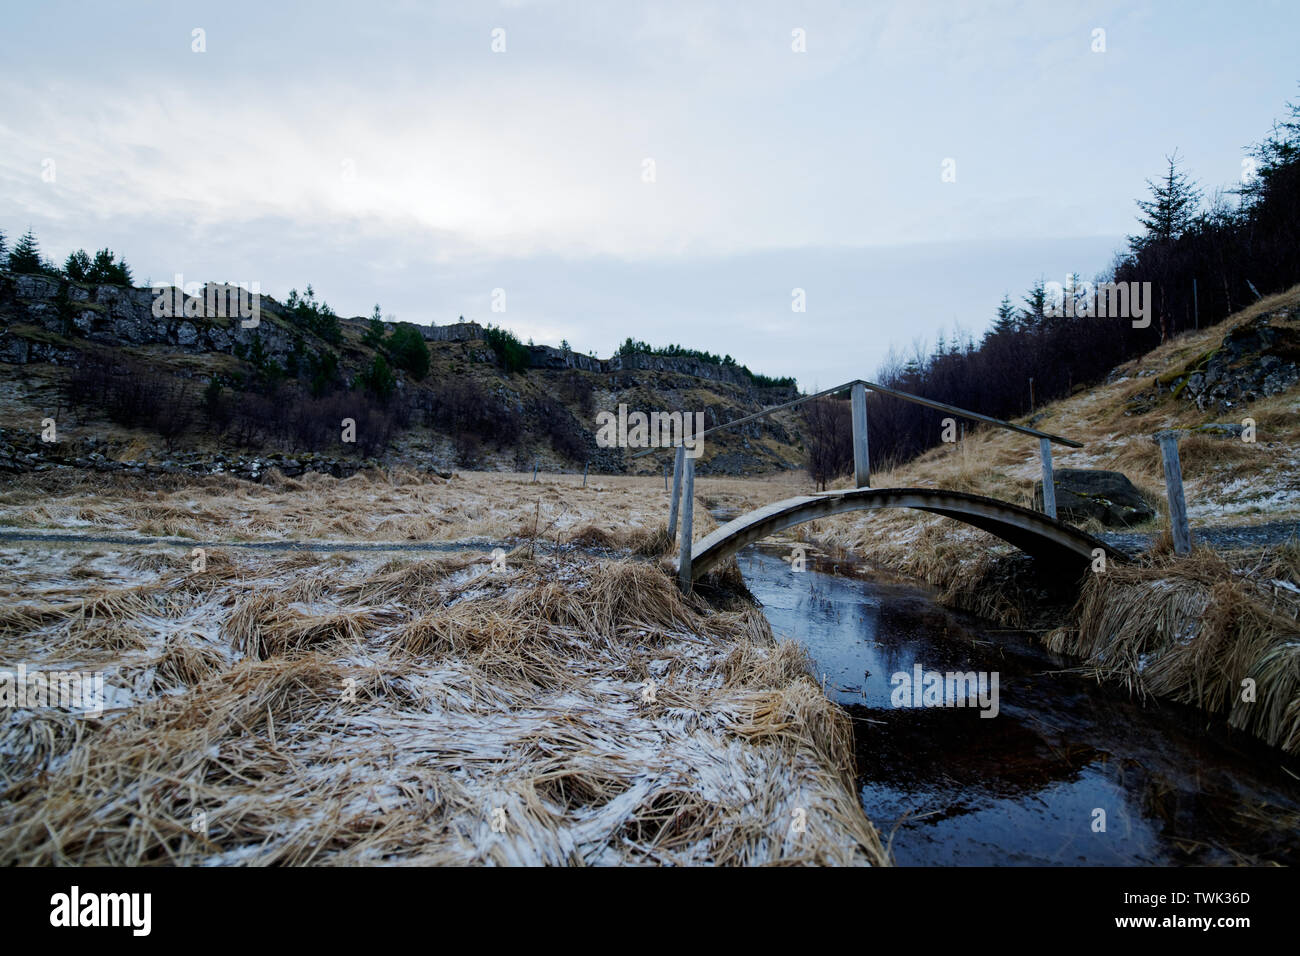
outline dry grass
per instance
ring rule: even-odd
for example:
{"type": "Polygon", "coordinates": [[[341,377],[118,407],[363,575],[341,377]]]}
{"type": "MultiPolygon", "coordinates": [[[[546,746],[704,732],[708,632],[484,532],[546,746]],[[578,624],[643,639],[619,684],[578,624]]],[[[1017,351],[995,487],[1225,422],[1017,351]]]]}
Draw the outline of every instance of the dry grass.
{"type": "MultiPolygon", "coordinates": [[[[581,475],[542,475],[533,483],[531,474],[462,473],[446,481],[408,470],[388,473],[364,472],[342,480],[314,473],[293,481],[268,479],[260,485],[226,476],[148,480],[87,474],[42,473],[40,482],[29,476],[14,481],[0,497],[0,523],[14,528],[81,531],[87,533],[131,533],[205,541],[278,540],[404,542],[460,541],[539,537],[580,546],[621,547],[655,533],[666,523],[670,496],[657,476],[592,476],[584,489],[581,475]]],[[[713,501],[745,509],[755,500],[767,501],[805,492],[809,487],[802,475],[790,474],[754,481],[704,477],[697,481],[696,525],[702,535],[712,527],[704,506],[713,501]]]]}
{"type": "Polygon", "coordinates": [[[103,616],[148,635],[144,646],[114,639],[96,651],[120,705],[97,720],[50,709],[8,711],[0,728],[0,864],[361,864],[367,863],[624,864],[885,864],[886,856],[854,793],[850,721],[818,689],[799,645],[775,642],[760,612],[715,610],[698,597],[686,599],[654,564],[576,556],[529,558],[521,548],[496,572],[487,557],[403,562],[372,555],[344,567],[326,555],[222,556],[209,587],[192,586],[200,574],[119,554],[124,579],[81,580],[82,602],[46,600],[66,586],[53,558],[21,565],[5,584],[9,617],[30,668],[81,664],[103,616]],[[797,809],[806,810],[807,832],[790,827],[797,809]],[[37,609],[18,614],[19,593],[37,609]]]}
{"type": "MultiPolygon", "coordinates": [[[[683,599],[656,565],[594,560],[576,547],[621,548],[655,559],[673,552],[664,528],[669,499],[660,477],[544,476],[464,473],[445,481],[409,472],[369,472],[348,478],[271,476],[259,486],[226,476],[144,482],[48,472],[0,487],[0,521],[9,527],[176,535],[195,540],[270,539],[396,541],[525,540],[510,553],[507,573],[493,573],[484,556],[401,562],[304,553],[272,560],[248,552],[209,551],[207,571],[193,573],[178,552],[125,549],[67,559],[5,552],[0,629],[4,665],[99,667],[130,702],[94,721],[55,711],[8,711],[0,733],[0,863],[885,863],[885,854],[853,791],[850,725],[809,677],[801,648],[777,642],[754,609],[683,599]],[[562,559],[526,546],[536,536],[561,546],[562,559]],[[806,809],[808,833],[792,833],[791,812],[806,809]],[[209,822],[206,835],[190,825],[200,810],[209,822]],[[505,811],[505,832],[493,832],[495,810],[505,811]]],[[[1292,753],[1300,747],[1300,681],[1295,598],[1300,549],[1291,546],[1245,564],[1207,556],[1111,570],[1088,581],[1075,627],[1052,634],[1053,647],[1081,656],[1101,676],[1202,707],[1292,753]],[[1256,703],[1240,700],[1245,679],[1256,681],[1256,703]]],[[[940,585],[945,600],[1018,625],[1022,604],[989,583],[1008,545],[946,519],[904,511],[835,516],[790,531],[940,585]]],[[[1084,441],[1085,449],[1057,452],[1056,467],[1115,468],[1158,501],[1163,483],[1152,431],[1215,420],[1167,397],[1143,415],[1126,415],[1126,403],[1159,373],[1217,343],[1229,326],[1174,341],[1126,368],[1127,378],[1043,408],[1035,426],[1084,441]]],[[[1300,420],[1295,392],[1252,404],[1257,446],[1190,437],[1182,454],[1193,521],[1274,519],[1300,514],[1300,420]]],[[[1029,505],[1039,466],[1033,439],[986,428],[872,478],[874,486],[953,488],[1029,505]]],[[[740,512],[812,489],[804,474],[760,479],[697,478],[696,539],[715,527],[707,507],[740,512]]],[[[1252,308],[1252,312],[1300,302],[1298,289],[1252,308]]]]}
{"type": "Polygon", "coordinates": [[[1075,625],[1053,631],[1046,640],[1049,648],[1083,658],[1087,668],[1100,678],[1121,682],[1137,693],[1169,698],[1226,717],[1230,725],[1247,731],[1288,752],[1300,752],[1300,591],[1296,575],[1295,544],[1263,554],[1247,572],[1204,547],[1185,559],[1162,553],[1146,564],[1112,568],[1090,577],[1080,598],[1075,625]]]}

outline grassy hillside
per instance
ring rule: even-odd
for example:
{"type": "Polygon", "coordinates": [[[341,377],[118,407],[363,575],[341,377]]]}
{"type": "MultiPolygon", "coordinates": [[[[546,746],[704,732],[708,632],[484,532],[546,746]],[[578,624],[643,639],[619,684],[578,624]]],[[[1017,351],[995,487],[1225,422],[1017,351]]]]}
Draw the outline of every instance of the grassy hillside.
{"type": "MultiPolygon", "coordinates": [[[[0,276],[0,339],[10,360],[0,365],[0,406],[9,424],[3,437],[19,451],[54,452],[37,440],[44,418],[57,419],[59,453],[65,460],[95,452],[116,460],[158,460],[184,453],[218,453],[349,456],[414,467],[504,469],[581,470],[589,461],[594,472],[656,472],[661,464],[653,457],[633,461],[620,449],[601,449],[595,441],[596,413],[626,404],[630,410],[704,412],[707,426],[755,412],[783,396],[776,390],[652,368],[591,371],[580,368],[513,368],[500,348],[502,332],[465,325],[475,339],[423,342],[429,365],[424,375],[405,370],[390,337],[378,342],[366,324],[263,300],[259,327],[250,333],[228,318],[185,317],[162,323],[148,316],[147,290],[117,290],[61,280],[0,276]],[[355,444],[343,443],[340,422],[349,417],[358,424],[355,444]]],[[[784,470],[799,465],[803,454],[790,417],[780,417],[711,441],[699,463],[700,473],[784,470]]]]}

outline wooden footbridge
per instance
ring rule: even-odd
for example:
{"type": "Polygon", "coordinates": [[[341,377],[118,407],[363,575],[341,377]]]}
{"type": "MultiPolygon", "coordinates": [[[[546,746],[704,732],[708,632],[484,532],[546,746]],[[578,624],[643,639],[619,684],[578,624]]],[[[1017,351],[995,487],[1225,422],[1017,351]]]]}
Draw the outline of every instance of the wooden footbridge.
{"type": "Polygon", "coordinates": [[[1124,561],[1125,556],[1099,539],[1057,520],[1051,448],[1052,443],[1078,448],[1082,443],[858,379],[712,428],[695,436],[696,440],[723,429],[735,427],[803,403],[848,390],[851,394],[855,487],[787,499],[754,510],[722,526],[699,541],[692,541],[694,482],[694,460],[681,445],[676,448],[668,532],[676,538],[679,513],[682,519],[678,573],[682,587],[689,590],[694,582],[747,545],[793,525],[846,512],[898,508],[909,508],[942,515],[987,531],[1040,560],[1069,569],[1082,570],[1101,552],[1110,560],[1124,561]],[[989,497],[939,489],[917,488],[872,489],[869,481],[866,390],[873,390],[973,421],[989,424],[1038,438],[1042,464],[1044,510],[1040,512],[989,497]]]}

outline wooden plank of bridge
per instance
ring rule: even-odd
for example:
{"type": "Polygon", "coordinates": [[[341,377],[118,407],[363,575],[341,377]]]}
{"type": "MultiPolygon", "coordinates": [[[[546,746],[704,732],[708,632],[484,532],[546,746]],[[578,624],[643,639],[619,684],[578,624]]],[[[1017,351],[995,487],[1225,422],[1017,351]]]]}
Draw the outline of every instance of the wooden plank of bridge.
{"type": "Polygon", "coordinates": [[[684,446],[679,445],[676,450],[674,461],[672,487],[668,528],[670,540],[675,540],[676,535],[683,466],[685,451],[684,446]]]}
{"type": "Polygon", "coordinates": [[[866,387],[862,382],[853,384],[851,391],[852,430],[855,480],[855,487],[860,488],[869,487],[870,474],[867,424],[866,387]]]}
{"type": "MultiPolygon", "coordinates": [[[[685,457],[684,462],[684,477],[681,544],[679,554],[679,584],[683,590],[689,592],[692,586],[692,567],[693,501],[694,457],[685,457]]],[[[679,447],[679,453],[685,450],[679,447]]]]}
{"type": "Polygon", "coordinates": [[[845,489],[796,497],[760,507],[721,526],[691,545],[691,575],[697,579],[749,544],[790,526],[842,513],[883,508],[913,508],[965,522],[997,536],[1026,552],[1046,560],[1050,566],[1084,567],[1093,560],[1096,548],[1101,548],[1111,561],[1125,562],[1125,556],[1101,540],[1074,527],[1051,521],[1043,513],[979,495],[935,489],[845,489]]]}
{"type": "Polygon", "coordinates": [[[1169,509],[1171,533],[1176,554],[1189,554],[1191,550],[1191,536],[1186,507],[1178,448],[1179,433],[1175,430],[1167,430],[1156,433],[1153,437],[1160,444],[1169,509]]]}
{"type": "Polygon", "coordinates": [[[1052,518],[1057,518],[1057,511],[1051,443],[1049,439],[1043,437],[1040,441],[1040,453],[1042,465],[1043,509],[1045,514],[1052,518]]]}

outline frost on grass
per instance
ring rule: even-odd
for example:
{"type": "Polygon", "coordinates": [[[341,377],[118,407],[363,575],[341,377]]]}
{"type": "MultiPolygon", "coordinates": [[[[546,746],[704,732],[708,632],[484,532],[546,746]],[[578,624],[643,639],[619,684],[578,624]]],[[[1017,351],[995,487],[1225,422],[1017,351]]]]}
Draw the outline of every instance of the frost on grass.
{"type": "Polygon", "coordinates": [[[95,667],[116,690],[114,709],[91,721],[53,710],[5,712],[0,728],[0,862],[7,864],[334,864],[377,863],[628,864],[885,863],[885,855],[853,792],[851,726],[814,684],[798,646],[776,642],[757,610],[722,612],[678,594],[669,577],[652,564],[567,557],[530,560],[522,550],[498,573],[482,558],[394,561],[301,554],[279,557],[214,552],[200,575],[181,562],[135,571],[129,555],[10,565],[6,599],[24,595],[3,617],[4,667],[95,667]],[[113,627],[134,637],[107,640],[113,627]]]}

